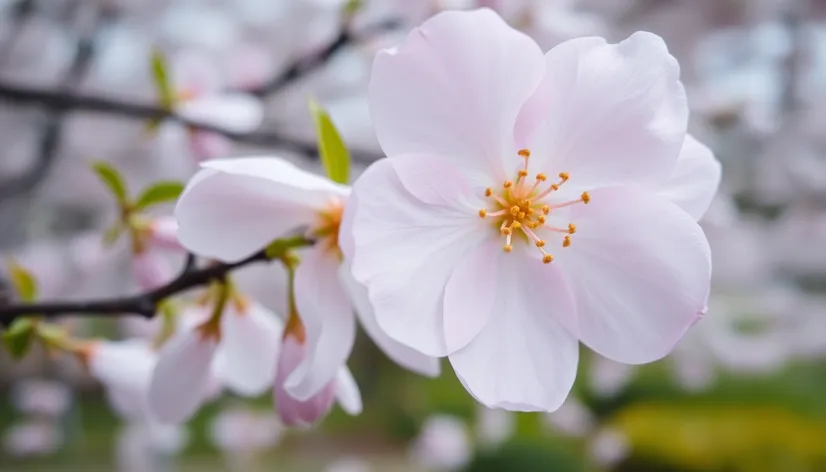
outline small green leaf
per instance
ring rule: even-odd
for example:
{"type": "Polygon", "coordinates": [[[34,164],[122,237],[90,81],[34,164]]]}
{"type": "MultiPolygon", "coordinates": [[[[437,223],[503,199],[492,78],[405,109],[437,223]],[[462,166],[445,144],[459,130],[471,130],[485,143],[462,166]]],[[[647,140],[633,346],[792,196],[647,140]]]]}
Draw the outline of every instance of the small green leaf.
{"type": "Polygon", "coordinates": [[[178,181],[158,181],[145,188],[143,192],[139,195],[135,204],[135,209],[142,210],[155,205],[175,201],[180,195],[184,188],[184,184],[178,181]]]}
{"type": "Polygon", "coordinates": [[[110,190],[114,195],[121,206],[125,206],[127,202],[127,189],[125,181],[119,171],[111,165],[102,161],[98,161],[93,163],[92,167],[102,181],[110,190]]]}
{"type": "Polygon", "coordinates": [[[34,338],[34,326],[31,319],[26,318],[16,320],[9,329],[2,333],[2,341],[12,358],[16,359],[20,359],[25,356],[29,349],[34,338]]]}
{"type": "Polygon", "coordinates": [[[347,17],[354,15],[364,7],[364,0],[348,0],[343,7],[343,12],[347,17]]]}
{"type": "Polygon", "coordinates": [[[36,332],[45,345],[55,348],[59,348],[66,345],[68,340],[67,332],[64,327],[52,324],[42,323],[42,322],[37,325],[36,332]]]}
{"type": "Polygon", "coordinates": [[[158,95],[159,102],[162,107],[166,109],[171,109],[175,103],[176,98],[174,89],[170,81],[168,70],[167,62],[163,52],[158,49],[153,49],[150,60],[153,78],[158,95]]]}
{"type": "Polygon", "coordinates": [[[8,268],[9,275],[12,284],[19,298],[26,302],[31,302],[35,300],[37,296],[37,285],[36,281],[30,272],[25,268],[14,261],[10,261],[8,268]]]}
{"type": "Polygon", "coordinates": [[[314,122],[316,130],[319,150],[321,160],[330,179],[336,182],[344,184],[348,182],[349,177],[350,157],[347,149],[328,113],[314,100],[310,100],[309,106],[314,122]]]}
{"type": "Polygon", "coordinates": [[[296,236],[296,237],[276,239],[267,246],[265,250],[267,258],[271,260],[282,258],[291,249],[299,247],[311,245],[313,241],[310,241],[301,236],[296,236]]]}
{"type": "Polygon", "coordinates": [[[107,228],[103,235],[103,244],[106,246],[110,246],[114,244],[118,239],[123,232],[125,228],[124,224],[120,221],[118,221],[113,224],[107,228]]]}

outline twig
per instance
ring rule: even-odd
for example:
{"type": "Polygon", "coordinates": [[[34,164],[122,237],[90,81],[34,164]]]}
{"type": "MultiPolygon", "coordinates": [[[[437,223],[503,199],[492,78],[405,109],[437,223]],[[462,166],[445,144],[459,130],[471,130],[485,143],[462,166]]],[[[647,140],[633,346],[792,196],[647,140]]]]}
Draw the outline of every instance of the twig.
{"type": "MultiPolygon", "coordinates": [[[[172,121],[201,130],[215,132],[236,141],[256,145],[281,147],[308,156],[317,156],[316,144],[283,135],[275,131],[258,131],[247,133],[239,133],[227,130],[215,125],[188,119],[158,106],[144,104],[97,96],[67,93],[55,90],[34,88],[23,85],[0,82],[0,99],[20,103],[33,103],[49,107],[113,114],[134,119],[147,120],[151,119],[172,121]]],[[[354,160],[364,162],[370,162],[382,156],[374,153],[356,150],[351,153],[354,160]]]]}
{"type": "Polygon", "coordinates": [[[264,249],[242,260],[232,263],[223,263],[196,270],[184,271],[169,283],[151,291],[131,296],[106,298],[95,300],[48,302],[25,304],[0,305],[0,324],[8,326],[16,317],[37,315],[46,318],[54,318],[69,315],[100,316],[120,316],[139,315],[149,319],[155,316],[159,303],[168,297],[180,294],[194,288],[204,286],[213,281],[222,280],[227,274],[236,269],[253,263],[271,260],[264,249]]]}

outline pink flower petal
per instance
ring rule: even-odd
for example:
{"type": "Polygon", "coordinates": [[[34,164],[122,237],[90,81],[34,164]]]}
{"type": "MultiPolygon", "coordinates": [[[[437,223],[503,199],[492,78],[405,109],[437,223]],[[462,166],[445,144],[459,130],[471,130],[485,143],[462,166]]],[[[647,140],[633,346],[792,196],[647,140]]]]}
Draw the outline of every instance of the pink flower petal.
{"type": "Polygon", "coordinates": [[[704,234],[692,217],[670,202],[654,194],[637,189],[616,187],[594,190],[591,194],[591,204],[573,206],[570,217],[578,228],[570,247],[559,250],[554,264],[560,264],[576,298],[581,341],[602,355],[616,361],[633,364],[649,362],[665,356],[705,309],[709,291],[711,268],[710,250],[704,234]]]}
{"type": "Polygon", "coordinates": [[[222,317],[222,337],[213,368],[214,375],[231,390],[240,395],[249,396],[257,396],[265,392],[272,384],[283,327],[283,323],[276,315],[257,303],[251,303],[243,313],[239,313],[235,309],[227,310],[222,317]]]}
{"type": "Polygon", "coordinates": [[[559,320],[574,317],[576,308],[560,270],[553,265],[547,265],[521,251],[506,254],[500,251],[500,270],[509,277],[501,277],[497,285],[490,319],[478,335],[464,348],[450,355],[449,359],[463,385],[478,401],[489,407],[520,411],[552,411],[557,409],[567,397],[576,376],[578,359],[578,343],[575,336],[568,331],[559,320]]]}
{"type": "Polygon", "coordinates": [[[285,383],[299,365],[306,361],[306,346],[298,342],[294,336],[287,336],[283,342],[276,372],[274,390],[274,399],[277,413],[281,422],[288,426],[308,426],[323,418],[331,409],[335,397],[336,383],[332,380],[312,396],[304,400],[299,400],[290,395],[285,388],[285,383]]]}
{"type": "Polygon", "coordinates": [[[532,163],[546,172],[568,172],[572,178],[566,187],[579,186],[591,188],[622,183],[663,181],[674,166],[686,131],[688,112],[684,89],[679,79],[679,65],[668,52],[661,38],[649,33],[635,33],[620,44],[606,44],[601,38],[579,38],[561,44],[547,53],[545,80],[520,114],[515,134],[520,147],[530,148],[532,163]]]}
{"type": "Polygon", "coordinates": [[[495,240],[491,240],[469,251],[454,268],[445,288],[444,303],[444,327],[446,344],[449,352],[452,353],[467,346],[484,328],[489,321],[495,310],[494,302],[498,286],[501,282],[503,272],[500,269],[499,264],[502,252],[502,242],[495,240]]]}
{"type": "Polygon", "coordinates": [[[705,213],[714,197],[721,180],[721,166],[710,149],[696,140],[693,136],[687,135],[683,144],[678,160],[668,179],[657,187],[656,191],[688,212],[695,220],[699,220],[705,213]]]}
{"type": "Polygon", "coordinates": [[[372,306],[369,300],[366,288],[357,282],[353,277],[348,264],[343,264],[340,273],[340,279],[354,306],[362,327],[378,347],[392,360],[403,367],[419,374],[434,378],[440,374],[440,362],[438,358],[428,356],[396,341],[387,335],[379,326],[372,306]]]}
{"type": "Polygon", "coordinates": [[[411,32],[397,49],[380,51],[374,62],[369,90],[371,114],[379,142],[388,156],[411,153],[421,153],[441,155],[470,170],[478,170],[489,176],[503,176],[502,157],[515,155],[513,128],[521,106],[537,87],[543,75],[541,51],[531,39],[510,27],[492,11],[485,9],[471,12],[445,12],[435,16],[411,32]]]}
{"type": "Polygon", "coordinates": [[[265,157],[252,157],[240,159],[208,161],[202,165],[206,168],[194,176],[177,203],[175,214],[179,224],[178,238],[185,247],[201,255],[228,261],[239,260],[264,247],[273,240],[314,221],[316,210],[324,207],[332,196],[347,195],[347,189],[319,176],[304,171],[281,159],[265,157]]]}
{"type": "Polygon", "coordinates": [[[157,420],[163,423],[177,423],[186,421],[195,413],[204,399],[210,380],[210,369],[217,346],[216,340],[204,337],[197,329],[178,334],[166,343],[162,349],[152,377],[148,395],[149,408],[157,420]]]}
{"type": "Polygon", "coordinates": [[[462,203],[467,187],[460,172],[444,160],[425,156],[411,155],[381,160],[368,168],[356,183],[345,211],[345,226],[352,229],[352,237],[343,238],[347,251],[352,253],[351,262],[355,279],[367,287],[379,326],[389,336],[399,342],[430,356],[443,356],[449,353],[444,339],[443,306],[444,290],[451,273],[466,252],[472,249],[492,233],[478,215],[478,209],[462,203]]]}
{"type": "Polygon", "coordinates": [[[338,371],[345,363],[352,349],[355,339],[355,318],[348,298],[338,278],[340,261],[337,254],[328,251],[319,245],[304,253],[295,274],[295,293],[297,309],[307,335],[307,354],[305,360],[287,378],[285,386],[290,395],[299,400],[305,400],[316,394],[332,381],[338,371]]]}

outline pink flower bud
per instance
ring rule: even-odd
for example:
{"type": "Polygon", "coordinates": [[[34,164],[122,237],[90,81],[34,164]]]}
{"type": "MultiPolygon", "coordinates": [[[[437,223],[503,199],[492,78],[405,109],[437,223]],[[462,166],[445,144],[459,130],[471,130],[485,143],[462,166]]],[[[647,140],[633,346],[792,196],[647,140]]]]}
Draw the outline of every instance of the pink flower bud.
{"type": "Polygon", "coordinates": [[[133,273],[135,280],[141,289],[150,290],[167,283],[174,275],[171,267],[166,260],[156,253],[152,251],[144,251],[133,256],[132,267],[133,273]]]}
{"type": "Polygon", "coordinates": [[[178,251],[184,250],[177,238],[178,224],[176,219],[170,216],[153,219],[149,227],[149,243],[154,247],[178,251]]]}
{"type": "Polygon", "coordinates": [[[290,375],[303,360],[306,354],[306,346],[293,336],[289,335],[283,340],[281,353],[276,370],[274,397],[277,413],[282,423],[288,426],[309,426],[328,414],[332,406],[335,395],[335,380],[331,381],[317,393],[304,401],[293,398],[285,389],[286,380],[290,375]]]}

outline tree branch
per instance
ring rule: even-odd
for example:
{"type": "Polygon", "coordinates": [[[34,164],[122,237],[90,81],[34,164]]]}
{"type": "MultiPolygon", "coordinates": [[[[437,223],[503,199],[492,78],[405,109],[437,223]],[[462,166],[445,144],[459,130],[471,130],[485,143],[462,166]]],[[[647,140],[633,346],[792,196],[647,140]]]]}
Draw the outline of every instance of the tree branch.
{"type": "Polygon", "coordinates": [[[48,318],[54,318],[69,315],[100,316],[119,316],[138,315],[148,318],[154,317],[161,301],[169,297],[183,293],[194,288],[204,286],[213,281],[220,281],[233,270],[258,262],[271,261],[266,250],[262,250],[242,260],[232,263],[223,263],[200,269],[182,271],[180,275],[168,283],[156,289],[132,296],[106,298],[94,300],[45,302],[26,304],[16,304],[4,305],[0,303],[0,324],[8,326],[15,319],[21,316],[40,316],[48,318]]]}

